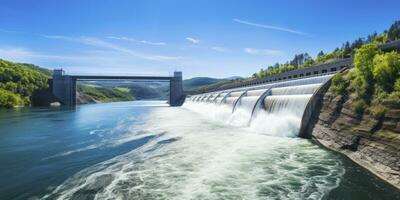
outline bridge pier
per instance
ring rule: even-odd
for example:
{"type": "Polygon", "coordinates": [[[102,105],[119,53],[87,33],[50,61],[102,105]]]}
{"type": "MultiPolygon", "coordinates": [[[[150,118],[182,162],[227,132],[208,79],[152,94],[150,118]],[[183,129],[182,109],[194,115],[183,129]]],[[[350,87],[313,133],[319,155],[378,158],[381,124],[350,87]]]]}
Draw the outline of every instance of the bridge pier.
{"type": "Polygon", "coordinates": [[[169,102],[170,106],[180,106],[184,103],[185,97],[183,89],[182,72],[174,72],[174,75],[170,81],[170,93],[169,102]]]}
{"type": "Polygon", "coordinates": [[[57,69],[53,70],[53,93],[54,95],[63,105],[72,106],[76,105],[76,79],[70,76],[65,75],[65,72],[61,69],[57,69]]]}
{"type": "Polygon", "coordinates": [[[53,72],[53,86],[52,90],[54,95],[63,105],[72,106],[76,106],[76,94],[77,90],[76,83],[78,79],[87,80],[156,80],[169,81],[170,85],[170,94],[168,102],[171,106],[180,106],[184,103],[185,95],[183,89],[182,72],[174,72],[174,77],[166,77],[148,76],[150,77],[142,76],[82,76],[66,75],[62,69],[55,69],[53,72]]]}

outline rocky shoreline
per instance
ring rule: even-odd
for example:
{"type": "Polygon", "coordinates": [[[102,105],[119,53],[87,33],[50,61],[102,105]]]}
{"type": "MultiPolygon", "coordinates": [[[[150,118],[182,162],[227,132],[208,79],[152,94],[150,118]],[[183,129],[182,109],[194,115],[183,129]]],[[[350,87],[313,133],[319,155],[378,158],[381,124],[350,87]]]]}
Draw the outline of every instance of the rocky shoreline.
{"type": "Polygon", "coordinates": [[[329,92],[326,92],[318,103],[320,105],[312,115],[307,129],[312,135],[312,139],[327,148],[345,155],[356,163],[360,165],[382,179],[400,190],[400,109],[398,105],[389,103],[384,105],[387,109],[385,116],[381,119],[377,120],[366,113],[361,116],[354,113],[351,107],[352,103],[350,98],[342,95],[336,95],[329,92]]]}

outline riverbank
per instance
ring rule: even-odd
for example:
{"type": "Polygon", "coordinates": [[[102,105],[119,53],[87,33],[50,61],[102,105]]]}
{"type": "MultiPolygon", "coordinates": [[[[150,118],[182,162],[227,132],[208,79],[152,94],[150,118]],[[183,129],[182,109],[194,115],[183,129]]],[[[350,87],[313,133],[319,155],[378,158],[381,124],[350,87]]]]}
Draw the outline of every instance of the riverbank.
{"type": "Polygon", "coordinates": [[[322,108],[313,115],[310,125],[313,139],[325,147],[332,150],[343,154],[361,166],[400,190],[400,121],[399,110],[395,104],[385,104],[388,111],[383,119],[377,120],[365,112],[361,117],[352,111],[352,100],[342,95],[337,95],[327,92],[324,95],[320,103],[322,108]]]}

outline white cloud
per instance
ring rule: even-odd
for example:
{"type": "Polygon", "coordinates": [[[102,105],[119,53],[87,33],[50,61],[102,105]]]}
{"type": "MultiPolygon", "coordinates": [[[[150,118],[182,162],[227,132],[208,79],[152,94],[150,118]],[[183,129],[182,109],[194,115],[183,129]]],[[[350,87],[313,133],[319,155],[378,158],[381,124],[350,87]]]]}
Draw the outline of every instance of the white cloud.
{"type": "Polygon", "coordinates": [[[194,38],[188,37],[185,38],[185,39],[194,44],[199,44],[200,42],[200,40],[194,38]]]}
{"type": "Polygon", "coordinates": [[[145,40],[141,40],[139,41],[133,38],[125,37],[118,37],[114,36],[110,36],[106,38],[109,38],[107,39],[121,40],[133,42],[136,42],[149,45],[158,46],[165,46],[168,45],[164,42],[154,42],[145,40]]]}
{"type": "Polygon", "coordinates": [[[216,46],[211,48],[211,49],[215,51],[222,52],[229,52],[230,50],[228,48],[216,46]]]}
{"type": "Polygon", "coordinates": [[[164,42],[152,42],[144,40],[140,41],[141,43],[150,45],[159,46],[164,46],[168,45],[164,42]]]}
{"type": "MultiPolygon", "coordinates": [[[[82,44],[96,47],[103,48],[127,54],[141,59],[157,61],[165,61],[178,60],[183,58],[179,56],[154,55],[140,52],[127,48],[108,42],[105,41],[94,37],[80,37],[76,38],[63,36],[44,36],[51,39],[57,39],[76,42],[82,44]]],[[[134,40],[131,38],[122,37],[124,38],[119,38],[117,39],[126,40],[134,40]]],[[[113,39],[117,38],[118,37],[113,37],[113,39]]]]}
{"type": "Polygon", "coordinates": [[[255,27],[261,28],[274,30],[286,32],[301,35],[309,35],[309,34],[296,30],[291,29],[282,27],[275,26],[271,25],[261,24],[251,22],[238,19],[234,19],[232,20],[238,23],[255,27]]]}
{"type": "Polygon", "coordinates": [[[121,40],[133,42],[136,42],[136,39],[127,37],[123,37],[109,36],[110,37],[106,37],[110,39],[121,40]]]}
{"type": "Polygon", "coordinates": [[[278,56],[282,55],[282,52],[278,50],[268,49],[262,49],[248,48],[244,48],[244,52],[249,54],[256,55],[273,56],[278,56]]]}

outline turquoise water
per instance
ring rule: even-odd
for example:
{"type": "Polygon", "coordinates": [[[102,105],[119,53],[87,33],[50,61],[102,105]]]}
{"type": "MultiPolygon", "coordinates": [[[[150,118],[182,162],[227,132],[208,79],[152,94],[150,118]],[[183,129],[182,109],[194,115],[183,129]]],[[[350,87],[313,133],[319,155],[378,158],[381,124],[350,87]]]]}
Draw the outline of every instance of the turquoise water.
{"type": "Polygon", "coordinates": [[[161,102],[127,102],[87,105],[79,106],[75,109],[53,108],[37,108],[0,111],[0,199],[184,199],[400,199],[399,191],[384,183],[342,156],[326,150],[307,140],[296,138],[270,136],[241,127],[232,127],[196,113],[184,107],[172,108],[161,102]]]}

